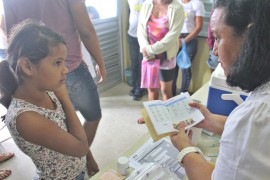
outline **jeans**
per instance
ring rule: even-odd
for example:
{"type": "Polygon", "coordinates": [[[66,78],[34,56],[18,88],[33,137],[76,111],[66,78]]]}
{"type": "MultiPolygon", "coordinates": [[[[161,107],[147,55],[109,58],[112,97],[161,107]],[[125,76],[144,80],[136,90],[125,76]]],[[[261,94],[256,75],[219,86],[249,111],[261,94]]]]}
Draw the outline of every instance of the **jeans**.
{"type": "Polygon", "coordinates": [[[5,49],[0,49],[0,62],[6,58],[7,53],[5,49]]]}
{"type": "MultiPolygon", "coordinates": [[[[190,68],[184,69],[182,69],[182,83],[181,87],[180,92],[187,92],[189,87],[192,76],[191,67],[190,68]]],[[[187,52],[190,58],[191,63],[192,63],[194,59],[197,52],[198,46],[198,39],[196,38],[194,38],[186,44],[187,52]]],[[[175,96],[177,92],[177,81],[179,68],[178,65],[176,65],[175,70],[175,75],[173,80],[172,89],[173,96],[175,96]]],[[[182,39],[183,38],[187,36],[189,34],[181,34],[182,39]]],[[[179,53],[181,50],[180,48],[179,53]]]]}
{"type": "Polygon", "coordinates": [[[75,180],[84,180],[85,172],[83,170],[76,178],[75,180]]]}
{"type": "Polygon", "coordinates": [[[76,110],[80,111],[81,115],[82,114],[86,121],[95,121],[100,119],[101,117],[101,112],[99,96],[97,88],[97,86],[90,73],[86,64],[85,63],[81,63],[74,71],[68,73],[67,76],[66,80],[66,84],[69,94],[69,96],[76,110]]]}
{"type": "Polygon", "coordinates": [[[143,58],[142,54],[140,52],[140,47],[138,41],[138,39],[129,35],[128,36],[129,49],[131,62],[132,78],[132,87],[135,91],[135,94],[141,91],[140,85],[141,83],[141,62],[143,58]]]}
{"type": "MultiPolygon", "coordinates": [[[[77,176],[76,176],[75,180],[84,180],[85,172],[83,171],[77,176]]],[[[33,179],[34,180],[39,180],[40,179],[38,174],[37,172],[33,179]]],[[[43,180],[42,178],[41,180],[43,180]]]]}

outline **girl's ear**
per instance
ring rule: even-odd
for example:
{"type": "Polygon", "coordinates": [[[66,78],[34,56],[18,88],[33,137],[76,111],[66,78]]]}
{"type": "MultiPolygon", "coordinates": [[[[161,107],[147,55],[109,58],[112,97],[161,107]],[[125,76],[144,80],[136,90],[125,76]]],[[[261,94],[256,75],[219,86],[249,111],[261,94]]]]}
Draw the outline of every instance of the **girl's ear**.
{"type": "Polygon", "coordinates": [[[34,74],[33,69],[34,71],[32,63],[30,62],[28,58],[24,57],[21,57],[18,62],[17,67],[17,71],[19,71],[19,72],[22,76],[26,78],[30,78],[33,74],[33,72],[34,74]]]}

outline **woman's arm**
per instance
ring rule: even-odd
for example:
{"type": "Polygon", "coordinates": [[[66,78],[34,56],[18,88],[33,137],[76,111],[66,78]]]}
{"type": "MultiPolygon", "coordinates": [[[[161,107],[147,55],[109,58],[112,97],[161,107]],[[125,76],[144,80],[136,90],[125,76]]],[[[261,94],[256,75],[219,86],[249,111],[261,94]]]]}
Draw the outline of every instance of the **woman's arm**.
{"type": "Polygon", "coordinates": [[[176,8],[172,8],[172,15],[167,15],[172,18],[170,19],[169,20],[169,30],[167,34],[161,39],[163,40],[158,41],[155,43],[151,45],[147,45],[146,48],[146,50],[149,55],[158,54],[165,52],[177,43],[173,43],[176,42],[180,34],[180,29],[181,31],[184,21],[184,11],[181,5],[180,7],[176,8]]]}
{"type": "Polygon", "coordinates": [[[205,129],[214,133],[218,135],[222,135],[224,128],[225,123],[227,119],[227,117],[225,116],[214,114],[212,114],[210,121],[205,127],[205,129]]]}
{"type": "Polygon", "coordinates": [[[189,153],[183,158],[183,162],[185,170],[189,180],[210,180],[214,169],[214,165],[207,162],[200,154],[196,153],[189,153]]]}
{"type": "MultiPolygon", "coordinates": [[[[197,153],[192,152],[184,156],[184,157],[182,161],[183,164],[187,175],[189,180],[202,180],[200,179],[206,180],[210,180],[211,178],[212,173],[214,169],[214,166],[206,161],[202,155],[197,153]]],[[[179,127],[179,133],[171,136],[171,140],[175,147],[180,151],[187,147],[191,147],[193,146],[191,143],[190,139],[185,132],[185,124],[180,122],[179,127]]]]}
{"type": "MultiPolygon", "coordinates": [[[[145,50],[145,47],[150,44],[148,40],[146,25],[147,21],[149,17],[148,17],[151,13],[153,5],[152,5],[148,3],[147,4],[143,3],[142,6],[140,13],[137,29],[137,36],[140,47],[140,51],[143,55],[144,57],[148,59],[149,58],[148,55],[145,50]]],[[[152,59],[154,57],[153,55],[152,59]]]]}
{"type": "MultiPolygon", "coordinates": [[[[182,161],[187,175],[190,180],[211,179],[211,176],[214,169],[214,166],[206,161],[202,155],[197,153],[192,152],[188,154],[182,159],[182,161]]],[[[217,134],[222,134],[226,120],[227,119],[225,116],[221,116],[213,114],[203,105],[199,103],[193,102],[189,104],[192,107],[199,109],[203,115],[204,115],[205,119],[197,125],[197,127],[204,128],[217,134]]],[[[171,135],[171,140],[174,146],[180,151],[184,149],[185,148],[194,146],[191,142],[191,134],[187,135],[185,131],[185,125],[182,121],[182,123],[179,123],[179,130],[178,134],[171,135]]]]}
{"type": "Polygon", "coordinates": [[[198,124],[197,123],[196,127],[203,128],[207,130],[215,133],[216,134],[221,135],[223,132],[225,123],[227,119],[227,117],[225,116],[214,114],[213,114],[203,105],[199,103],[193,102],[189,104],[190,106],[200,110],[203,115],[204,115],[205,119],[198,124]]]}
{"type": "Polygon", "coordinates": [[[192,2],[194,3],[193,5],[195,9],[195,28],[190,32],[189,33],[185,38],[185,42],[187,43],[189,42],[197,36],[200,32],[203,26],[203,17],[205,13],[205,11],[203,3],[200,1],[195,1],[197,2],[192,2]]]}
{"type": "Polygon", "coordinates": [[[195,20],[196,25],[192,32],[189,33],[185,38],[185,42],[187,43],[196,37],[200,32],[202,28],[203,24],[203,17],[201,16],[197,16],[196,15],[195,20]]]}

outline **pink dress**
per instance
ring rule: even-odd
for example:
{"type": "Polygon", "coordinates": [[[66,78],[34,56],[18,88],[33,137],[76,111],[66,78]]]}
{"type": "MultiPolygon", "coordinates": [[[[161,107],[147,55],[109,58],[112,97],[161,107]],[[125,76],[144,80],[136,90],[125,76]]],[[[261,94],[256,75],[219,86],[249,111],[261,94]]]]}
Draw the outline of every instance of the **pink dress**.
{"type": "MultiPolygon", "coordinates": [[[[158,18],[157,18],[152,14],[149,19],[147,26],[148,39],[151,45],[158,41],[162,40],[169,30],[168,27],[168,19],[167,15],[162,16],[164,17],[158,18]]],[[[168,60],[166,54],[166,50],[164,50],[164,52],[160,54],[156,55],[156,59],[160,59],[160,69],[168,70],[171,69],[175,68],[176,62],[176,58],[174,57],[168,60]]]]}

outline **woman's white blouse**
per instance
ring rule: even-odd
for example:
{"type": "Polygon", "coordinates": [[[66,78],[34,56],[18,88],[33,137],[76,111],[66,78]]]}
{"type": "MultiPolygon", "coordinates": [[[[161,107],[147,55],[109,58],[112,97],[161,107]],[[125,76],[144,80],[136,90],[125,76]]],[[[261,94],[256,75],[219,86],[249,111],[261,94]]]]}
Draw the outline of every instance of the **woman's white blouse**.
{"type": "Polygon", "coordinates": [[[251,92],[245,102],[236,108],[229,116],[225,124],[224,130],[220,142],[220,149],[215,168],[212,175],[212,179],[225,180],[247,180],[251,179],[270,180],[270,84],[269,82],[264,85],[251,92]]]}

